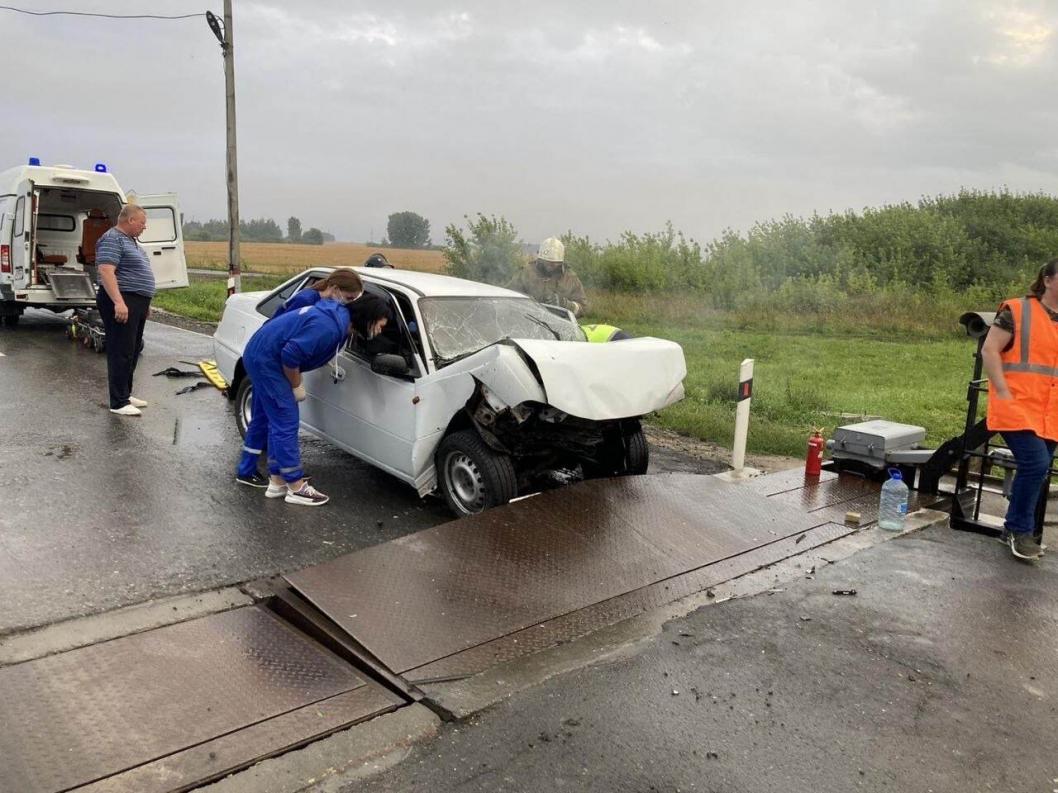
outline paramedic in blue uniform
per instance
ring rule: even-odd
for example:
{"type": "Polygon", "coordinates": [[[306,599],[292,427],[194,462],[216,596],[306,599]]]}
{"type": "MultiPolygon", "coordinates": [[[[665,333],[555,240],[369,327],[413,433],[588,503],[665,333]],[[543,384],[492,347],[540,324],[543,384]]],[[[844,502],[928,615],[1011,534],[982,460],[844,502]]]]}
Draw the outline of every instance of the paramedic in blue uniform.
{"type": "Polygon", "coordinates": [[[313,304],[290,310],[267,322],[252,336],[243,353],[244,367],[253,384],[251,415],[236,476],[236,482],[256,487],[266,487],[265,496],[271,498],[283,497],[287,503],[309,506],[324,505],[330,498],[309,484],[302,468],[298,441],[299,419],[298,403],[307,397],[302,381],[303,373],[323,366],[336,357],[353,330],[368,335],[384,327],[388,307],[381,298],[335,289],[330,297],[323,297],[313,304]],[[258,460],[267,444],[269,478],[258,472],[258,460]]]}
{"type": "Polygon", "coordinates": [[[289,503],[312,506],[324,505],[329,498],[308,484],[301,466],[298,438],[299,422],[298,403],[307,397],[302,382],[302,373],[321,367],[337,355],[350,333],[350,315],[344,303],[353,297],[343,295],[335,299],[322,299],[312,306],[304,306],[265,323],[251,338],[244,351],[242,360],[253,385],[251,416],[236,477],[239,482],[254,486],[267,486],[266,496],[273,498],[282,497],[289,503]],[[269,476],[268,482],[257,470],[258,459],[267,443],[269,476]]]}
{"type": "Polygon", "coordinates": [[[301,290],[290,297],[278,307],[272,317],[274,319],[289,311],[298,309],[305,306],[314,305],[321,299],[326,298],[336,299],[336,295],[352,296],[355,301],[363,292],[362,282],[358,275],[351,269],[342,268],[336,270],[312,285],[301,290]]]}
{"type": "Polygon", "coordinates": [[[138,205],[128,204],[120,211],[116,225],[101,235],[96,245],[96,259],[100,286],[97,296],[97,306],[105,328],[110,412],[124,416],[139,416],[148,403],[132,395],[133,376],[143,343],[143,333],[150,311],[150,304],[156,290],[155,279],[147,254],[136,241],[147,226],[146,212],[138,205]]]}

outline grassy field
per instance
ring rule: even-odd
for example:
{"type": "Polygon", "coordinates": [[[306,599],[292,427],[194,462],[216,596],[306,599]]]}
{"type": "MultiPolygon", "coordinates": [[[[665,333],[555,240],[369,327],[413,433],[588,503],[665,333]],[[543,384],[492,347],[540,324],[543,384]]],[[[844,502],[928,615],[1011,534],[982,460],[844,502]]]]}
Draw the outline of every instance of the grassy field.
{"type": "Polygon", "coordinates": [[[887,328],[883,318],[871,318],[861,325],[846,321],[828,329],[799,317],[760,317],[755,328],[745,316],[695,308],[693,301],[654,296],[638,298],[603,293],[592,295],[593,321],[605,321],[637,334],[676,340],[683,348],[687,362],[686,399],[659,414],[653,421],[660,426],[727,446],[732,444],[735,400],[740,362],[747,357],[755,360],[754,388],[748,445],[751,452],[796,455],[803,454],[809,432],[819,426],[828,438],[836,426],[875,416],[926,428],[928,444],[938,444],[962,432],[965,419],[967,383],[972,373],[974,345],[961,331],[953,312],[950,333],[897,334],[887,328]]]}
{"type": "MultiPolygon", "coordinates": [[[[779,333],[769,328],[776,320],[766,317],[767,329],[741,327],[745,319],[697,309],[692,301],[650,296],[637,299],[597,292],[591,296],[594,314],[588,321],[609,321],[635,334],[671,339],[681,344],[687,360],[686,399],[653,418],[652,423],[695,437],[731,446],[738,369],[742,358],[756,359],[754,390],[748,446],[751,452],[802,455],[810,429],[821,426],[828,436],[835,426],[856,421],[858,416],[875,416],[926,427],[930,444],[938,444],[960,432],[964,421],[966,384],[971,374],[973,343],[953,332],[943,337],[895,337],[874,325],[854,334],[802,327],[791,318],[789,328],[779,333]]],[[[224,278],[193,277],[191,288],[161,292],[154,301],[161,308],[209,322],[219,319],[225,297],[224,278]]],[[[246,291],[270,289],[284,278],[244,278],[246,291]]]]}
{"type": "MultiPolygon", "coordinates": [[[[430,250],[412,250],[372,247],[354,243],[329,243],[322,246],[272,243],[244,243],[240,245],[241,266],[243,271],[285,275],[289,275],[314,266],[360,266],[373,253],[381,251],[392,264],[405,269],[435,272],[440,271],[444,263],[441,252],[430,250]]],[[[227,270],[227,242],[201,242],[187,241],[185,245],[186,259],[190,268],[227,270]]]]}
{"type": "MultiPolygon", "coordinates": [[[[226,299],[226,278],[191,275],[191,285],[187,288],[165,290],[158,293],[151,303],[161,309],[206,322],[218,322],[226,299]]],[[[272,277],[242,277],[243,291],[270,290],[284,281],[285,277],[276,276],[272,277]]]]}

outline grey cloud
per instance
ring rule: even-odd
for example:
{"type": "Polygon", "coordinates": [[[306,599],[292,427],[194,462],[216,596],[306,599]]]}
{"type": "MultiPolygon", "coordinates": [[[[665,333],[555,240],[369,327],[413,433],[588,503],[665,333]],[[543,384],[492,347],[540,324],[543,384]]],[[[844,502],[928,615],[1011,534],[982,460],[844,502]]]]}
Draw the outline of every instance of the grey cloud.
{"type": "MultiPolygon", "coordinates": [[[[602,237],[657,228],[667,219],[699,239],[787,212],[841,210],[970,186],[1056,191],[1050,76],[1055,73],[1058,15],[1048,2],[899,1],[874,8],[835,0],[775,2],[642,2],[402,4],[316,0],[292,4],[236,2],[237,79],[242,213],[283,219],[291,213],[352,240],[381,235],[388,213],[409,208],[427,215],[439,240],[444,225],[478,211],[505,214],[529,240],[567,229],[602,237]]],[[[11,103],[19,123],[0,127],[2,150],[85,164],[107,157],[120,177],[140,189],[176,189],[188,214],[202,219],[225,212],[223,87],[219,49],[203,22],[140,24],[1,16],[0,63],[12,64],[14,42],[31,41],[30,52],[49,51],[33,63],[32,79],[14,81],[11,103]]],[[[155,13],[197,12],[188,2],[157,2],[155,13]]],[[[87,5],[114,11],[112,1],[87,5]]]]}

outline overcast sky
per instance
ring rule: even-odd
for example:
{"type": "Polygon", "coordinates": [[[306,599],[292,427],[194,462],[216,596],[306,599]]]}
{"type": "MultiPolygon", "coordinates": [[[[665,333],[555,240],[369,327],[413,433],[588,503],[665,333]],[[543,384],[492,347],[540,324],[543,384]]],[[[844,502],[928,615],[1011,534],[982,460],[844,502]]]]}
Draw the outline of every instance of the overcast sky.
{"type": "MultiPolygon", "coordinates": [[[[430,219],[434,241],[442,241],[444,225],[480,211],[506,216],[530,243],[568,229],[602,240],[628,230],[655,231],[667,221],[704,242],[728,226],[743,231],[759,220],[897,202],[966,187],[1058,193],[1058,0],[771,0],[491,2],[302,0],[298,3],[234,0],[241,216],[275,218],[283,227],[289,214],[350,241],[382,238],[389,213],[412,209],[430,219]]],[[[203,220],[226,215],[223,69],[220,50],[204,19],[160,21],[28,16],[0,11],[1,169],[31,156],[86,167],[105,161],[126,188],[142,193],[177,191],[187,218],[203,220]]],[[[183,0],[8,0],[27,9],[169,14],[194,13],[209,7],[183,0]]]]}

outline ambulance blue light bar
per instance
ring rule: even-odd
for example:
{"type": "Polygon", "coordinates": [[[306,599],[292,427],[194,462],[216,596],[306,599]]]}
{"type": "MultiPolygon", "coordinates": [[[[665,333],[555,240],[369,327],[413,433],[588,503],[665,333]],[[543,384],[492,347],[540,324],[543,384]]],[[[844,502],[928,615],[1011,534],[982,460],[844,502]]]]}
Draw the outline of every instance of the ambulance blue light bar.
{"type": "Polygon", "coordinates": [[[94,167],[95,172],[102,173],[107,173],[107,166],[103,163],[96,163],[94,167]]]}
{"type": "Polygon", "coordinates": [[[36,157],[29,157],[28,162],[29,166],[40,166],[41,164],[40,158],[36,157]]]}

